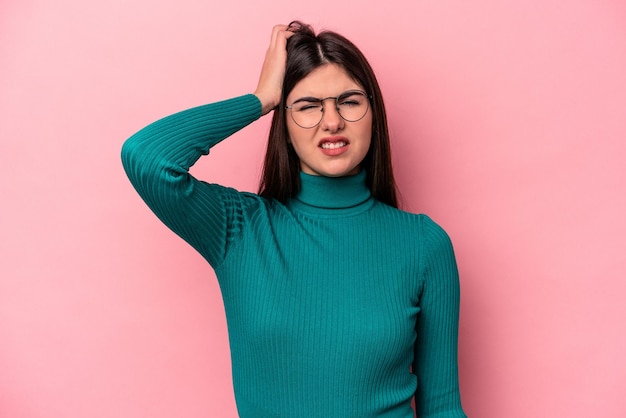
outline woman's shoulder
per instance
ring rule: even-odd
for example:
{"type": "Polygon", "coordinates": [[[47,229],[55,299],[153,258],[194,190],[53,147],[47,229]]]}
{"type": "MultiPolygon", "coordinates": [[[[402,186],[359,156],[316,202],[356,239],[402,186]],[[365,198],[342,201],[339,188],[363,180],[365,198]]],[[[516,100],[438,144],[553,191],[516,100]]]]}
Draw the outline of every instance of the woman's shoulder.
{"type": "Polygon", "coordinates": [[[413,212],[406,209],[391,206],[377,200],[376,208],[380,211],[385,214],[385,216],[396,218],[400,221],[404,221],[409,222],[420,224],[426,224],[431,227],[439,227],[439,225],[427,214],[420,212],[413,212]]]}
{"type": "Polygon", "coordinates": [[[286,205],[275,199],[267,198],[250,191],[241,191],[235,188],[227,186],[213,185],[218,187],[220,195],[225,207],[240,211],[243,216],[248,218],[259,217],[272,217],[279,213],[289,213],[286,205]]]}
{"type": "Polygon", "coordinates": [[[424,213],[416,213],[406,210],[393,207],[380,202],[376,206],[382,216],[387,217],[394,223],[414,233],[418,236],[423,237],[429,240],[443,240],[445,241],[450,239],[448,234],[444,228],[428,214],[424,213]]]}

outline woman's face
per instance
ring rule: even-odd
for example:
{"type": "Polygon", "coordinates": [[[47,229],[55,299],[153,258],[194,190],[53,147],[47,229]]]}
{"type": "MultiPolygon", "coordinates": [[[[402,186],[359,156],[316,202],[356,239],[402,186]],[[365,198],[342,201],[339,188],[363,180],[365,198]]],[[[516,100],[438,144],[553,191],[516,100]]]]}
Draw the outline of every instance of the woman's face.
{"type": "MultiPolygon", "coordinates": [[[[316,69],[296,84],[287,97],[286,104],[291,105],[297,102],[302,106],[303,98],[331,99],[324,100],[322,117],[320,123],[312,128],[304,128],[296,124],[292,115],[286,114],[286,120],[289,139],[300,160],[301,170],[308,174],[335,177],[353,175],[359,172],[360,166],[370,147],[372,131],[372,113],[370,108],[360,120],[353,122],[349,122],[343,119],[338,112],[334,98],[345,92],[353,90],[363,90],[363,87],[353,80],[342,67],[332,64],[328,64],[316,69]]],[[[287,113],[296,112],[294,108],[287,110],[287,113]]],[[[346,106],[352,106],[349,102],[346,106]]]]}

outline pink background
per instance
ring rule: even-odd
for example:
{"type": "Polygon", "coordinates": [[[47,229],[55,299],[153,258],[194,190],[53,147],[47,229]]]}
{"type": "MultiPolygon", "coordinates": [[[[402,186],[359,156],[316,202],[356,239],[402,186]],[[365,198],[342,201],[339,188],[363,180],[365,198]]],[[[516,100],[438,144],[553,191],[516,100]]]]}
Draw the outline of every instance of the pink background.
{"type": "MultiPolygon", "coordinates": [[[[626,223],[626,5],[622,0],[438,1],[356,2],[283,0],[235,2],[116,0],[106,2],[6,0],[0,3],[0,214],[0,416],[4,418],[197,417],[235,417],[226,329],[219,290],[210,267],[193,250],[162,226],[135,194],[124,175],[119,158],[121,143],[138,128],[173,111],[253,91],[273,24],[297,18],[346,34],[363,49],[377,72],[388,106],[397,176],[408,210],[427,213],[447,229],[454,241],[461,274],[460,377],[464,407],[470,416],[486,418],[569,417],[626,417],[625,249],[626,223]]],[[[270,118],[265,118],[235,136],[194,168],[195,175],[246,190],[255,190],[270,118]]]]}

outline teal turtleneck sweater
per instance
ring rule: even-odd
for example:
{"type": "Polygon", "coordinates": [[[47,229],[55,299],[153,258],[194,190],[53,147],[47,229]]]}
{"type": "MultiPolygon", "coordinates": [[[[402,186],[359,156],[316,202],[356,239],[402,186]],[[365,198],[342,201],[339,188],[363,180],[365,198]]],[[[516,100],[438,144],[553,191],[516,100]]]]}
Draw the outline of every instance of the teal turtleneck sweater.
{"type": "Polygon", "coordinates": [[[457,372],[457,341],[459,298],[458,276],[452,246],[446,233],[426,216],[410,214],[388,206],[371,197],[363,173],[351,177],[331,178],[301,174],[302,187],[298,196],[284,204],[195,179],[188,171],[198,158],[223,139],[260,117],[261,105],[256,96],[248,95],[180,112],[149,125],[125,141],[121,158],[132,184],[151,209],[169,227],[201,253],[213,267],[220,284],[227,318],[237,407],[241,418],[362,418],[366,417],[413,418],[411,399],[415,396],[418,418],[465,418],[460,402],[457,372]]]}

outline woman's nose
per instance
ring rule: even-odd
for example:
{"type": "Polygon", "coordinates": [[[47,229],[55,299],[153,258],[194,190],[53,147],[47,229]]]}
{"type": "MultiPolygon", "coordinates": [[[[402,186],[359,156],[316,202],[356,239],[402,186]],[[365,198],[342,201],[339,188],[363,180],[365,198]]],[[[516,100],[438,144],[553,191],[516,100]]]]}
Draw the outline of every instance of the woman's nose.
{"type": "Polygon", "coordinates": [[[343,126],[344,122],[343,118],[341,117],[335,104],[333,103],[327,102],[325,106],[324,106],[321,124],[322,124],[322,129],[327,130],[332,132],[340,130],[343,126]]]}

